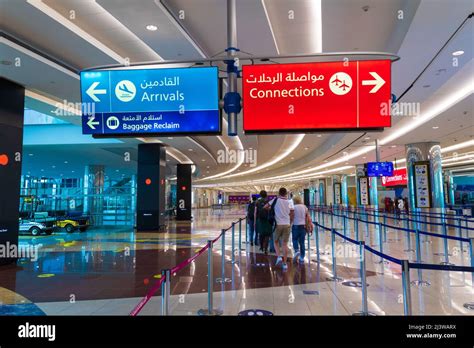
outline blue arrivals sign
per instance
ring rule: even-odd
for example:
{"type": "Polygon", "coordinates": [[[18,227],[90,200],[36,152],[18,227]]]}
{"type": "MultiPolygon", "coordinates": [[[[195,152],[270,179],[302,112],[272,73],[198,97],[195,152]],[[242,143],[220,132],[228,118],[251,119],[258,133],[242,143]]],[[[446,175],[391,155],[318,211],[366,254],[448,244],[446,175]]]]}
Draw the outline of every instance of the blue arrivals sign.
{"type": "Polygon", "coordinates": [[[204,67],[202,68],[184,68],[137,70],[102,70],[81,72],[81,91],[83,107],[82,118],[83,134],[121,136],[119,135],[136,136],[178,134],[217,134],[221,132],[221,122],[219,110],[218,79],[218,67],[204,67]]]}

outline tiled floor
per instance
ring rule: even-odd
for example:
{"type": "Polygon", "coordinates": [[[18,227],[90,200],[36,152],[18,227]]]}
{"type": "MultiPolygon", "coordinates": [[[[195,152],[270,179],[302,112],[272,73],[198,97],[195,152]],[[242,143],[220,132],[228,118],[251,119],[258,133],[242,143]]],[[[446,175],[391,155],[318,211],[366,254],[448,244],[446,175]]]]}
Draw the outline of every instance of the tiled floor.
{"type": "MultiPolygon", "coordinates": [[[[17,267],[0,267],[0,314],[71,315],[127,315],[157,280],[161,269],[170,268],[195,254],[208,240],[216,237],[222,229],[243,215],[243,211],[212,212],[208,210],[197,210],[192,223],[172,223],[166,233],[134,233],[127,228],[67,235],[63,234],[37,238],[21,237],[22,243],[42,243],[38,260],[21,260],[17,267]]],[[[291,264],[287,273],[274,265],[276,259],[274,255],[267,256],[245,243],[245,226],[241,224],[242,251],[235,250],[235,264],[230,264],[232,254],[231,231],[226,233],[225,277],[230,279],[224,284],[214,283],[214,307],[223,310],[224,314],[233,315],[247,309],[263,309],[278,315],[348,315],[361,310],[361,288],[346,286],[325,280],[332,275],[332,257],[320,254],[321,263],[316,263],[315,238],[311,237],[311,254],[304,265],[291,264]]],[[[411,287],[413,314],[474,314],[472,310],[462,307],[466,302],[474,302],[474,293],[471,274],[457,272],[423,271],[422,278],[431,282],[429,287],[411,287]]],[[[403,314],[403,306],[400,267],[395,264],[378,264],[379,257],[366,252],[369,311],[382,315],[403,314]]],[[[207,307],[207,257],[205,253],[172,277],[170,311],[174,315],[195,315],[199,309],[207,307]]],[[[337,237],[336,242],[337,275],[345,280],[359,280],[359,249],[337,237]]],[[[388,230],[383,247],[383,252],[397,258],[414,260],[415,252],[406,252],[408,240],[405,231],[388,230]]],[[[428,238],[433,242],[420,244],[423,263],[438,263],[445,258],[433,254],[443,251],[444,244],[436,238],[428,238]]],[[[459,243],[450,241],[447,249],[453,254],[449,261],[459,265],[470,265],[469,253],[461,252],[459,243]]],[[[378,235],[371,224],[367,235],[365,224],[359,224],[359,236],[375,249],[379,249],[378,235]]],[[[143,309],[140,315],[159,315],[161,311],[161,298],[158,292],[143,309]]],[[[213,249],[214,278],[221,278],[221,239],[213,249]]],[[[331,241],[329,233],[320,231],[319,250],[330,252],[331,241]]],[[[355,237],[353,225],[348,222],[346,232],[351,238],[355,237]]],[[[334,220],[334,226],[342,231],[342,221],[334,220]]],[[[239,224],[235,228],[235,244],[239,239],[239,224]]],[[[411,270],[411,280],[417,279],[418,271],[411,270]]],[[[410,245],[415,248],[415,238],[411,234],[410,245]]],[[[330,220],[326,217],[325,225],[330,226],[330,220]]]]}

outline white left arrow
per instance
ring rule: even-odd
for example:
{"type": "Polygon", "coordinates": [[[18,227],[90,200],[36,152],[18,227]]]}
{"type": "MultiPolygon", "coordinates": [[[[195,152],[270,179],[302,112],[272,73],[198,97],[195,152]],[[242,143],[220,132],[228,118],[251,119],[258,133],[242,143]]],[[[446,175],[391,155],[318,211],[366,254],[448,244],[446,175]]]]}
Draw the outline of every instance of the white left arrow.
{"type": "Polygon", "coordinates": [[[87,94],[96,102],[100,102],[100,99],[95,95],[100,94],[106,94],[107,91],[104,89],[95,89],[99,84],[99,82],[95,82],[87,89],[86,94],[87,94]]]}
{"type": "Polygon", "coordinates": [[[370,74],[375,80],[364,80],[362,81],[362,85],[374,85],[374,87],[368,92],[371,93],[375,93],[385,84],[385,80],[384,80],[375,72],[369,72],[370,74]]]}
{"type": "Polygon", "coordinates": [[[95,130],[96,128],[95,126],[99,125],[101,123],[97,121],[94,122],[95,118],[95,116],[92,116],[87,123],[87,124],[91,129],[95,130]]]}

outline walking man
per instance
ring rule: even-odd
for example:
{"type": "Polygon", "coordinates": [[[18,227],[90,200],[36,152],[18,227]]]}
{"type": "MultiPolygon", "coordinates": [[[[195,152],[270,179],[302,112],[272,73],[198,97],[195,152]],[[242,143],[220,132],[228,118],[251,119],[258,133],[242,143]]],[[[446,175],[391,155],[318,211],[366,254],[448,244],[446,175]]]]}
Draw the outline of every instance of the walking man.
{"type": "Polygon", "coordinates": [[[288,199],[288,193],[286,188],[282,187],[279,191],[279,196],[269,202],[265,207],[266,209],[270,209],[270,216],[274,216],[275,223],[275,227],[273,235],[275,249],[278,259],[277,257],[276,265],[282,264],[282,268],[285,272],[287,269],[288,243],[290,235],[290,230],[294,217],[294,208],[293,201],[288,199]],[[281,249],[279,244],[280,240],[282,244],[281,249]]]}

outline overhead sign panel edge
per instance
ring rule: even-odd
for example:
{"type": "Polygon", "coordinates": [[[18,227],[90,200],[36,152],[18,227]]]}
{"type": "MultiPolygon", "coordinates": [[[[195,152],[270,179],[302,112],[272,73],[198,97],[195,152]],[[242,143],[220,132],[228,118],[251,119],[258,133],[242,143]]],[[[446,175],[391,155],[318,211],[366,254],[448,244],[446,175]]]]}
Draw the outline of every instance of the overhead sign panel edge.
{"type": "Polygon", "coordinates": [[[221,133],[221,120],[219,108],[218,75],[218,67],[201,67],[197,68],[141,69],[119,70],[102,70],[81,72],[82,121],[83,133],[102,136],[147,136],[217,134],[221,133]]]}
{"type": "Polygon", "coordinates": [[[391,60],[366,60],[364,61],[347,61],[308,63],[247,65],[243,66],[243,117],[244,131],[248,133],[261,133],[357,130],[376,130],[391,126],[390,108],[391,104],[391,60]]]}

